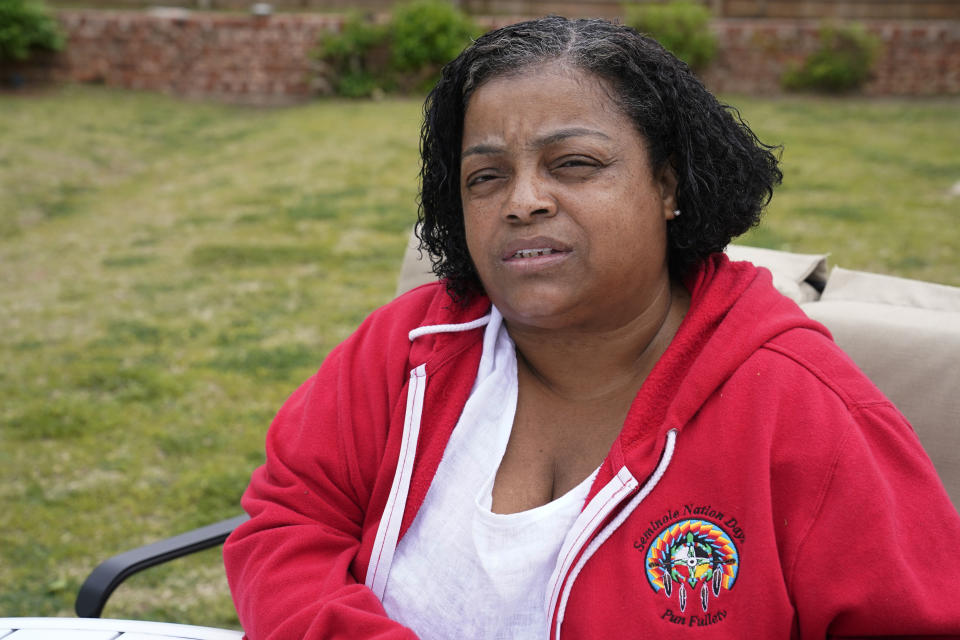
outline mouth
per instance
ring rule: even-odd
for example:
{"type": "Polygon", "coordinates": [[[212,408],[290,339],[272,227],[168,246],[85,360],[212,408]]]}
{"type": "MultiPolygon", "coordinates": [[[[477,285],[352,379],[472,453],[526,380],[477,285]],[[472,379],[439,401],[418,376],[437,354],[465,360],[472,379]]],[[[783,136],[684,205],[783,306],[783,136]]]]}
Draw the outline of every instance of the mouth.
{"type": "Polygon", "coordinates": [[[511,257],[511,259],[524,259],[544,256],[556,253],[560,253],[559,251],[555,251],[550,248],[540,248],[536,249],[524,249],[516,251],[511,257]]]}
{"type": "Polygon", "coordinates": [[[501,259],[508,262],[518,262],[545,258],[555,259],[571,252],[571,247],[564,242],[547,237],[543,236],[510,242],[505,248],[501,255],[501,259]]]}

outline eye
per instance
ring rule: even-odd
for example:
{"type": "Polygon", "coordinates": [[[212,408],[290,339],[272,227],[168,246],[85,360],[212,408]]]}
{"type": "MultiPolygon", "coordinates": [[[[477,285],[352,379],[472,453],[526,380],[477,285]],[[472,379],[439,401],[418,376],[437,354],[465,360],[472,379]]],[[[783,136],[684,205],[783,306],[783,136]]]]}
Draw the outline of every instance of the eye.
{"type": "Polygon", "coordinates": [[[557,166],[560,168],[570,167],[597,166],[598,164],[595,160],[582,156],[575,156],[563,158],[557,166]]]}
{"type": "Polygon", "coordinates": [[[466,177],[465,184],[467,188],[478,186],[496,179],[500,177],[500,175],[494,171],[490,170],[482,170],[470,174],[466,177]]]}

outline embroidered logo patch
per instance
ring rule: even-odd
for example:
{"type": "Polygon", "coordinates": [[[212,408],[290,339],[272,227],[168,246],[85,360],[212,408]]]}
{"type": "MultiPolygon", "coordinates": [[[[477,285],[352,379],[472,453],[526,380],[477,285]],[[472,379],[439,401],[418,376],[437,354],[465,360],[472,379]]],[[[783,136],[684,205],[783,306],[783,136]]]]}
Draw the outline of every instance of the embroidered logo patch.
{"type": "Polygon", "coordinates": [[[722,591],[731,589],[736,581],[740,563],[739,553],[732,537],[718,524],[704,519],[685,519],[666,526],[650,544],[645,557],[646,575],[651,588],[656,592],[663,591],[667,598],[677,597],[680,612],[686,612],[689,596],[698,597],[700,607],[704,613],[708,612],[711,596],[718,597],[722,591]]]}

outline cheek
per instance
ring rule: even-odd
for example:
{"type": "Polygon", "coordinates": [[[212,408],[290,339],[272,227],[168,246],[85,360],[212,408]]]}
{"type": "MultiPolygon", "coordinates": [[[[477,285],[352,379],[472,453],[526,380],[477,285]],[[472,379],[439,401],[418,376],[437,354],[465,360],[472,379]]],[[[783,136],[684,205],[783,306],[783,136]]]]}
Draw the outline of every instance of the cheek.
{"type": "Polygon", "coordinates": [[[484,253],[484,248],[486,244],[486,235],[483,228],[482,222],[482,216],[478,216],[476,212],[465,208],[463,216],[464,227],[466,243],[468,252],[472,261],[476,267],[481,261],[477,259],[484,253]]]}
{"type": "Polygon", "coordinates": [[[662,262],[665,258],[667,242],[666,233],[666,222],[661,213],[659,202],[649,199],[623,198],[618,200],[604,201],[601,206],[610,207],[610,215],[592,230],[598,242],[593,243],[593,250],[602,251],[604,261],[618,267],[631,264],[648,267],[662,262]]]}
{"type": "Polygon", "coordinates": [[[476,240],[478,234],[475,216],[471,215],[470,211],[464,206],[463,213],[463,219],[464,233],[468,248],[472,247],[476,240]]]}

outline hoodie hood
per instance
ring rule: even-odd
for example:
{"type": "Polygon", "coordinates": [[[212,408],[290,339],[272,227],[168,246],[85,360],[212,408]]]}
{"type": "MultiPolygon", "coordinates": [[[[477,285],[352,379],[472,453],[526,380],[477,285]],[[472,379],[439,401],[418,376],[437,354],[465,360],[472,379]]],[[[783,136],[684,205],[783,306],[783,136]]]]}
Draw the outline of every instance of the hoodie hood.
{"type": "Polygon", "coordinates": [[[623,428],[608,457],[596,486],[605,481],[624,464],[639,478],[647,475],[659,456],[666,432],[672,429],[681,431],[703,405],[740,365],[765,344],[782,333],[799,328],[820,332],[830,338],[827,328],[807,317],[795,303],[775,290],[769,271],[747,262],[731,262],[725,254],[713,254],[685,283],[691,294],[691,305],[675,336],[637,394],[623,428]]]}

